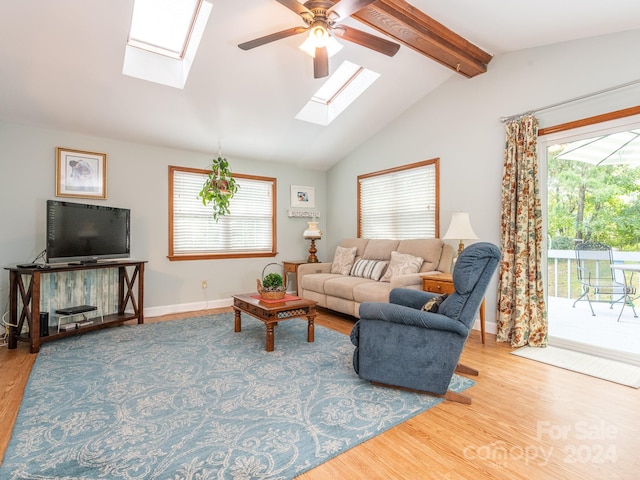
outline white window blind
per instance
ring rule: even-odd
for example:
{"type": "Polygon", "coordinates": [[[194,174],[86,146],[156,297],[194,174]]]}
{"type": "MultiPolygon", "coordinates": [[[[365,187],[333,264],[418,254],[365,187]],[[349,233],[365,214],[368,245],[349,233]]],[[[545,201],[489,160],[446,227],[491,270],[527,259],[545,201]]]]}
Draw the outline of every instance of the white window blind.
{"type": "Polygon", "coordinates": [[[359,235],[364,238],[404,239],[415,238],[433,238],[437,236],[438,201],[437,197],[438,187],[438,159],[408,166],[402,169],[359,176],[359,235]]]}
{"type": "Polygon", "coordinates": [[[221,217],[215,222],[210,207],[204,206],[198,195],[206,178],[206,174],[187,170],[172,169],[173,188],[172,235],[172,248],[170,247],[169,257],[192,256],[210,256],[221,255],[228,256],[248,254],[271,254],[275,252],[273,228],[274,222],[274,203],[275,179],[260,177],[246,177],[234,174],[239,190],[230,201],[230,213],[221,217]]]}

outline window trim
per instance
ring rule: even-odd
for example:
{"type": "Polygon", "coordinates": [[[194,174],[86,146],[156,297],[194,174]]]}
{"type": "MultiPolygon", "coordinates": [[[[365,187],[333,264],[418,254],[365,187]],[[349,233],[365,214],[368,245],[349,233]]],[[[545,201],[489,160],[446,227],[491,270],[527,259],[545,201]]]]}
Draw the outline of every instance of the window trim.
{"type": "Polygon", "coordinates": [[[272,237],[271,241],[272,248],[270,252],[240,253],[220,253],[216,254],[212,253],[198,254],[178,255],[174,254],[174,223],[173,206],[174,196],[173,180],[175,171],[208,175],[210,170],[177,166],[169,166],[169,170],[168,181],[169,185],[168,192],[169,192],[168,219],[169,224],[168,253],[167,258],[171,261],[224,259],[239,258],[275,257],[277,253],[277,179],[274,177],[269,177],[241,174],[234,172],[232,176],[237,179],[244,179],[271,182],[272,194],[272,237]]]}
{"type": "Polygon", "coordinates": [[[361,228],[361,180],[363,179],[391,174],[396,172],[418,168],[431,165],[435,165],[435,238],[440,238],[440,192],[439,169],[439,157],[431,159],[378,171],[360,175],[357,178],[357,237],[361,238],[362,233],[361,228]]]}
{"type": "Polygon", "coordinates": [[[630,107],[610,112],[603,114],[585,118],[578,120],[556,125],[541,129],[538,132],[538,137],[540,137],[560,132],[574,130],[581,127],[599,124],[618,119],[640,114],[640,105],[630,107]]]}

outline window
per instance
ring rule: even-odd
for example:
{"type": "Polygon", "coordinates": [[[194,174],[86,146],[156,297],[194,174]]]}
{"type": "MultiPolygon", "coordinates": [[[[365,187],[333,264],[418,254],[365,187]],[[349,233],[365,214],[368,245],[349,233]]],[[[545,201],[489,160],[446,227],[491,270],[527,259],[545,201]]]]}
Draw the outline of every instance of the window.
{"type": "Polygon", "coordinates": [[[132,21],[128,43],[133,46],[175,58],[183,58],[188,44],[189,37],[194,26],[201,0],[135,0],[132,21]]]}
{"type": "Polygon", "coordinates": [[[439,234],[439,158],[395,168],[358,176],[358,236],[365,238],[406,239],[411,238],[437,238],[439,234]]]}
{"type": "Polygon", "coordinates": [[[327,126],[379,78],[379,74],[350,62],[345,61],[312,97],[297,115],[296,119],[327,126]]]}
{"type": "Polygon", "coordinates": [[[217,224],[213,219],[210,207],[204,206],[198,196],[207,175],[207,170],[169,166],[169,260],[176,260],[254,257],[276,256],[276,238],[275,229],[276,221],[275,206],[276,178],[234,174],[239,189],[231,200],[230,209],[231,213],[220,218],[217,224]]]}
{"type": "Polygon", "coordinates": [[[199,0],[135,0],[130,31],[125,50],[123,74],[176,88],[184,88],[213,6],[209,1],[199,0]]]}

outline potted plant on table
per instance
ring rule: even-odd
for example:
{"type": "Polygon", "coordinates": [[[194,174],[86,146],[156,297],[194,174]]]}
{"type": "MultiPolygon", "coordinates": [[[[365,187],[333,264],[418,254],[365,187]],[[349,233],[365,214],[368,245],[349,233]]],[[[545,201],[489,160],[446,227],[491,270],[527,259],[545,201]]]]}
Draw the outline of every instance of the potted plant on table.
{"type": "Polygon", "coordinates": [[[217,222],[219,217],[229,213],[230,199],[237,193],[238,186],[232,175],[227,158],[219,156],[212,161],[211,170],[198,196],[202,199],[203,205],[210,205],[213,209],[213,219],[217,222]]]}
{"type": "Polygon", "coordinates": [[[286,294],[286,282],[280,274],[276,273],[270,273],[265,276],[264,272],[267,267],[275,264],[268,264],[263,270],[262,284],[259,278],[257,281],[257,288],[258,292],[263,299],[270,300],[276,300],[284,298],[286,294]]]}

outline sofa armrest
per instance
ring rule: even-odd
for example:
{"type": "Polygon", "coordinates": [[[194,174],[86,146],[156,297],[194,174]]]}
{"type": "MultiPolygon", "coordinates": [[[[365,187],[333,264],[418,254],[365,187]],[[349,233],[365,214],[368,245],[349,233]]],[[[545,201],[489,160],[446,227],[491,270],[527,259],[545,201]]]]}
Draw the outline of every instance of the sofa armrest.
{"type": "Polygon", "coordinates": [[[375,302],[366,302],[361,304],[359,310],[360,322],[365,322],[369,320],[377,320],[392,323],[416,326],[422,328],[435,330],[446,331],[465,337],[470,333],[464,324],[456,320],[440,314],[423,311],[401,305],[375,302]]]}
{"type": "Polygon", "coordinates": [[[422,284],[422,277],[423,273],[416,273],[414,274],[407,274],[395,276],[391,277],[390,282],[391,289],[395,288],[410,287],[416,287],[416,286],[421,288],[422,284]]]}
{"type": "Polygon", "coordinates": [[[297,269],[296,279],[297,285],[296,284],[296,290],[300,295],[302,291],[301,284],[302,286],[302,279],[305,275],[319,273],[330,273],[332,264],[331,262],[319,262],[317,263],[304,263],[299,265],[297,269]]]}
{"type": "Polygon", "coordinates": [[[332,262],[321,262],[319,263],[304,263],[299,265],[297,271],[298,276],[303,276],[307,274],[316,273],[330,273],[332,262]]]}

